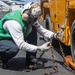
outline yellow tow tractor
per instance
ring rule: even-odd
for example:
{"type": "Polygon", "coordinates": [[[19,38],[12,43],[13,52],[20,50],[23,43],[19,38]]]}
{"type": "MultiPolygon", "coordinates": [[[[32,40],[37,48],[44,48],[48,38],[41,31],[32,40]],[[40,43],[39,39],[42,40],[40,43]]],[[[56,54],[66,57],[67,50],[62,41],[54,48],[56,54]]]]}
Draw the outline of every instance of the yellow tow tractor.
{"type": "Polygon", "coordinates": [[[60,41],[65,45],[68,46],[70,46],[71,50],[70,48],[70,52],[69,50],[67,51],[72,53],[68,56],[67,54],[65,57],[65,59],[64,64],[68,64],[70,66],[75,70],[75,0],[39,0],[42,13],[41,11],[41,15],[43,15],[41,17],[44,22],[45,19],[45,24],[47,29],[49,29],[54,32],[59,32],[57,31],[61,32],[62,31],[64,35],[64,39],[60,41]]]}

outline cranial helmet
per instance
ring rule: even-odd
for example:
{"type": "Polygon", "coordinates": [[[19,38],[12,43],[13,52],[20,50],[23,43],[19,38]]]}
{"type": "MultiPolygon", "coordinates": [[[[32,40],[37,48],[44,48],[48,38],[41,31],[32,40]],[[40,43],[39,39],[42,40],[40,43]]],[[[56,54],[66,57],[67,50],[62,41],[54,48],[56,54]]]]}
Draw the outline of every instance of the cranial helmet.
{"type": "Polygon", "coordinates": [[[31,3],[26,4],[23,9],[21,13],[22,15],[22,17],[25,21],[33,24],[37,19],[40,15],[41,14],[41,10],[39,4],[35,2],[36,3],[33,2],[29,2],[31,3]],[[26,17],[26,13],[28,16],[29,17],[26,17]]]}
{"type": "Polygon", "coordinates": [[[31,9],[31,13],[33,16],[37,16],[40,15],[41,11],[39,4],[35,2],[30,2],[25,5],[24,6],[21,12],[22,15],[24,11],[28,9],[31,9]]]}
{"type": "Polygon", "coordinates": [[[24,6],[21,12],[22,15],[23,13],[26,9],[30,9],[31,8],[31,4],[34,2],[30,2],[25,5],[24,6]]]}
{"type": "Polygon", "coordinates": [[[38,6],[38,3],[34,2],[30,2],[25,5],[24,6],[21,12],[22,15],[24,11],[28,9],[34,8],[38,6]]]}

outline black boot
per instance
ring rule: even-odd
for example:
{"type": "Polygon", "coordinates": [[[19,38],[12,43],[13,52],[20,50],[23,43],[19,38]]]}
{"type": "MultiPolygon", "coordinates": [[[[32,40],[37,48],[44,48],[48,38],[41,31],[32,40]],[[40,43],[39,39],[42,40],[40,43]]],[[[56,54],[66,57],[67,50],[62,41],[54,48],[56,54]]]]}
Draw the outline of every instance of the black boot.
{"type": "Polygon", "coordinates": [[[31,61],[36,58],[36,52],[26,52],[26,65],[33,65],[34,63],[34,61],[31,61]]]}
{"type": "Polygon", "coordinates": [[[9,61],[4,58],[2,58],[2,68],[4,69],[8,69],[9,67],[8,62],[9,61]]]}
{"type": "Polygon", "coordinates": [[[0,63],[2,63],[2,57],[0,55],[0,63]]]}
{"type": "Polygon", "coordinates": [[[26,67],[27,71],[29,69],[31,69],[30,66],[35,64],[34,60],[33,62],[32,60],[36,58],[36,52],[26,52],[26,67]]]}
{"type": "Polygon", "coordinates": [[[44,62],[40,61],[39,59],[39,62],[37,58],[35,58],[31,61],[35,63],[29,67],[33,70],[37,69],[45,67],[44,66],[44,62]]]}
{"type": "Polygon", "coordinates": [[[2,66],[3,69],[8,69],[9,67],[8,63],[3,63],[2,66]]]}
{"type": "Polygon", "coordinates": [[[44,67],[44,62],[40,61],[39,59],[39,62],[37,58],[36,57],[36,53],[32,52],[27,52],[26,57],[26,66],[28,66],[28,68],[32,69],[35,64],[36,66],[35,65],[36,70],[37,68],[41,68],[44,67]]]}

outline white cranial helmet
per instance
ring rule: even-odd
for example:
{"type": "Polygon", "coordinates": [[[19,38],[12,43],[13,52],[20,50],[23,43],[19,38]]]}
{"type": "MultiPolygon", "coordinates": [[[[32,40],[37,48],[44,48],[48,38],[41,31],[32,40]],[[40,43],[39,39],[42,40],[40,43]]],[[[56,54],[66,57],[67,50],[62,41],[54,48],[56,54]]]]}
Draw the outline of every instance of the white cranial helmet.
{"type": "Polygon", "coordinates": [[[25,10],[33,8],[32,9],[33,16],[34,14],[37,15],[35,14],[40,14],[40,9],[41,11],[39,4],[36,2],[31,2],[27,3],[25,6],[24,4],[24,8],[22,10],[21,15],[25,10]]]}
{"type": "Polygon", "coordinates": [[[24,6],[22,10],[21,15],[26,9],[30,9],[31,8],[31,4],[34,2],[30,2],[25,5],[24,6]]]}
{"type": "Polygon", "coordinates": [[[40,6],[36,6],[38,7],[33,8],[31,12],[32,14],[32,15],[37,17],[41,15],[41,10],[40,6]]]}

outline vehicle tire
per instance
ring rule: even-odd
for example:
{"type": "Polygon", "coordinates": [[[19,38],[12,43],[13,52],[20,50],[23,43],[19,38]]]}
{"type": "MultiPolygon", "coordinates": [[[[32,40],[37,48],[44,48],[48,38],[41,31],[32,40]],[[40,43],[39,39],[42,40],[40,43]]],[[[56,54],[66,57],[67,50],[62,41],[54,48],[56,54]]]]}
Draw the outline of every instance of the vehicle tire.
{"type": "Polygon", "coordinates": [[[50,16],[51,15],[47,14],[45,19],[45,23],[46,29],[51,30],[52,32],[51,20],[50,21],[50,16]]]}
{"type": "MultiPolygon", "coordinates": [[[[52,25],[51,27],[52,23],[50,17],[49,13],[48,15],[47,13],[45,20],[45,28],[51,31],[52,31],[52,25]]],[[[52,44],[54,47],[58,47],[58,40],[54,39],[52,40],[52,44]]]]}
{"type": "Polygon", "coordinates": [[[71,42],[71,52],[74,63],[75,61],[75,19],[74,21],[71,28],[71,40],[70,38],[71,42]]]}

